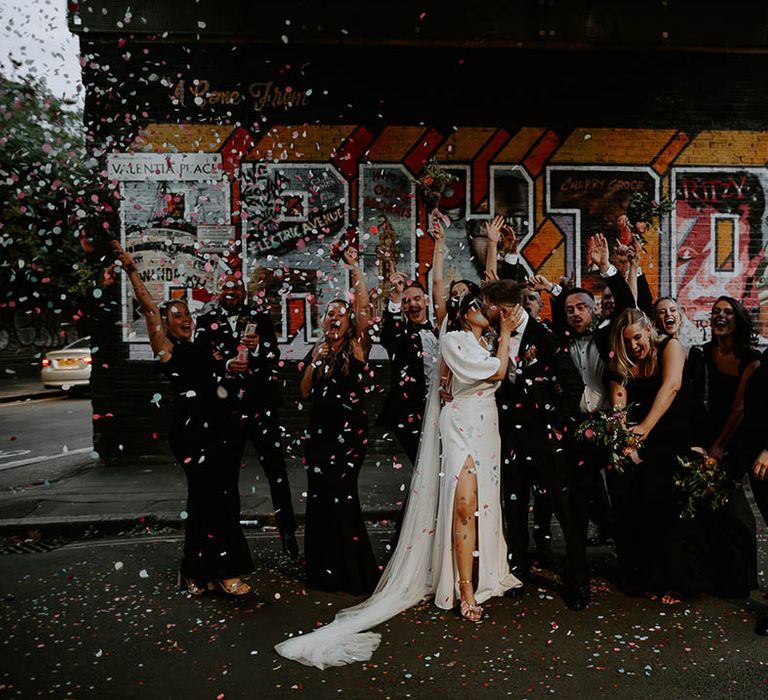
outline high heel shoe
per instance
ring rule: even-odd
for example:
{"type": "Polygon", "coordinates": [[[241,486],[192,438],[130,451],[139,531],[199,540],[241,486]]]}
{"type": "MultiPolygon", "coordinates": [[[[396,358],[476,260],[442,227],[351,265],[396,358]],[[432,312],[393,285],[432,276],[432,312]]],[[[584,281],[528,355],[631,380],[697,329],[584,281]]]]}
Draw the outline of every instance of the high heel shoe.
{"type": "Polygon", "coordinates": [[[215,585],[218,590],[228,596],[237,597],[245,595],[251,592],[252,588],[249,584],[239,579],[237,579],[228,583],[224,583],[224,581],[220,580],[215,581],[215,585]]]}
{"type": "Polygon", "coordinates": [[[178,572],[177,583],[178,589],[186,592],[194,596],[202,596],[208,590],[207,586],[202,586],[192,579],[184,575],[180,572],[178,572]]]}
{"type": "Polygon", "coordinates": [[[478,604],[472,604],[463,599],[461,599],[459,607],[459,613],[462,618],[474,623],[478,623],[482,622],[483,608],[478,604]]]}
{"type": "MultiPolygon", "coordinates": [[[[461,617],[471,622],[478,623],[482,621],[483,610],[482,606],[476,603],[470,603],[461,597],[458,612],[461,617]]],[[[460,580],[458,581],[459,585],[466,584],[471,585],[472,581],[470,580],[460,580]]]]}

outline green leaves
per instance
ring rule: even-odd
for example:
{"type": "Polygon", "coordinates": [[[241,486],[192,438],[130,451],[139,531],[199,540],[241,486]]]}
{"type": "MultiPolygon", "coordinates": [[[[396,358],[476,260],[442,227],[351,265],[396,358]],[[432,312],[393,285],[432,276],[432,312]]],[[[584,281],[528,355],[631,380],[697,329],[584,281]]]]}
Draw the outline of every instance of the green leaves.
{"type": "Polygon", "coordinates": [[[33,313],[79,314],[83,298],[96,285],[94,269],[79,242],[84,232],[96,230],[114,217],[114,193],[99,175],[95,160],[87,158],[82,114],[69,103],[50,95],[42,81],[31,76],[19,82],[0,77],[0,199],[3,203],[0,230],[0,307],[33,313]]]}

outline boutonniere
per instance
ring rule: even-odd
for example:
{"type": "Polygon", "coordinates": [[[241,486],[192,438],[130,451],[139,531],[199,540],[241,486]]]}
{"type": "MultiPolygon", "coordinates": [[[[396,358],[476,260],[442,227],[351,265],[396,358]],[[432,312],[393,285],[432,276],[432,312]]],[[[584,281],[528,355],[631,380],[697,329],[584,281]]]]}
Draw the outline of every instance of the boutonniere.
{"type": "Polygon", "coordinates": [[[527,349],[524,355],[523,360],[523,365],[527,367],[527,366],[531,366],[537,362],[537,349],[535,345],[530,345],[527,349]]]}

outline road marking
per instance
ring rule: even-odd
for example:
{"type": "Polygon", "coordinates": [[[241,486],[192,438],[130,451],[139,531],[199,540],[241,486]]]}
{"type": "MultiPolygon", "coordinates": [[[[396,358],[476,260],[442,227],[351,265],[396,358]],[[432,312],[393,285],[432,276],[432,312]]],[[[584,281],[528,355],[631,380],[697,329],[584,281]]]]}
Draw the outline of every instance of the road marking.
{"type": "Polygon", "coordinates": [[[74,449],[54,455],[40,456],[0,465],[0,472],[8,469],[60,458],[71,455],[75,455],[93,451],[93,446],[89,446],[89,447],[74,449]]]}
{"type": "MultiPolygon", "coordinates": [[[[0,409],[5,407],[10,408],[17,408],[21,405],[34,405],[47,402],[60,401],[71,398],[65,395],[61,396],[50,396],[34,398],[6,400],[4,401],[0,400],[0,409]]],[[[83,399],[72,399],[75,400],[85,400],[83,399]]]]}
{"type": "Polygon", "coordinates": [[[26,454],[30,454],[32,450],[22,449],[12,450],[6,451],[0,450],[0,459],[6,459],[12,457],[18,457],[26,454]]]}

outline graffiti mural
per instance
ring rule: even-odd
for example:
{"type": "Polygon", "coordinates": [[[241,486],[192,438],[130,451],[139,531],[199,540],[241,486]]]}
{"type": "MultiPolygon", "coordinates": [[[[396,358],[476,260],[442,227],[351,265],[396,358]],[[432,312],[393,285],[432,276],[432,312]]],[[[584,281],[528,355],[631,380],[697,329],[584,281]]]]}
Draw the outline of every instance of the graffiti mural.
{"type": "MultiPolygon", "coordinates": [[[[518,231],[520,260],[527,273],[541,273],[553,279],[573,273],[578,283],[599,291],[601,282],[584,268],[587,236],[601,230],[612,241],[619,236],[618,220],[636,191],[649,198],[674,197],[674,208],[649,235],[643,267],[654,294],[676,294],[702,339],[706,337],[710,304],[720,293],[743,299],[768,337],[768,265],[764,262],[768,237],[765,208],[768,174],[762,154],[768,147],[768,135],[761,132],[703,132],[692,135],[673,129],[575,129],[558,133],[540,126],[523,128],[394,126],[326,125],[277,126],[261,134],[241,128],[196,124],[183,128],[151,124],[137,141],[137,149],[167,151],[129,155],[110,174],[121,181],[123,223],[126,234],[144,237],[134,241],[136,253],[145,244],[168,265],[151,273],[153,279],[164,276],[162,293],[190,295],[189,288],[214,274],[214,241],[244,237],[241,260],[251,291],[268,297],[286,359],[302,356],[318,336],[318,315],[330,299],[348,294],[348,272],[330,257],[331,247],[351,224],[358,227],[361,258],[377,315],[389,293],[388,276],[396,268],[429,285],[433,245],[427,233],[429,211],[415,188],[415,180],[430,157],[456,177],[441,198],[441,210],[451,218],[446,234],[445,282],[461,278],[481,279],[485,257],[484,221],[501,212],[518,231]],[[228,177],[212,181],[207,159],[220,159],[228,177]],[[170,261],[186,251],[209,254],[179,264],[170,261]],[[130,157],[155,157],[155,165],[130,165],[130,157]],[[210,153],[183,153],[193,144],[210,144],[210,153]],[[164,210],[164,223],[156,221],[158,207],[164,210]],[[203,245],[201,230],[212,243],[203,245]]],[[[140,340],[133,318],[127,318],[130,338],[140,340]]]]}
{"type": "Polygon", "coordinates": [[[672,180],[675,193],[674,225],[675,237],[675,258],[674,281],[676,295],[692,320],[700,327],[708,326],[710,308],[719,295],[727,295],[743,301],[750,309],[758,309],[762,335],[766,335],[765,317],[767,312],[765,250],[768,239],[768,231],[764,225],[766,213],[766,194],[768,190],[768,170],[759,169],[698,168],[694,169],[672,169],[672,180]]]}
{"type": "MultiPolygon", "coordinates": [[[[122,244],[135,258],[142,281],[156,300],[184,299],[193,312],[201,310],[215,292],[219,276],[226,268],[224,260],[235,230],[230,226],[230,187],[222,178],[220,157],[203,154],[178,154],[163,156],[149,154],[121,155],[110,158],[109,169],[112,177],[120,181],[122,244]]],[[[123,317],[124,339],[134,343],[147,343],[146,328],[135,300],[123,282],[123,317]]],[[[137,349],[136,358],[145,355],[137,349]]]]}
{"type": "Polygon", "coordinates": [[[583,277],[585,271],[586,242],[589,236],[596,233],[604,233],[611,245],[619,239],[618,221],[620,216],[626,213],[632,194],[639,191],[651,199],[659,199],[659,178],[647,168],[617,168],[609,166],[584,166],[580,167],[552,166],[546,170],[546,212],[565,237],[565,274],[574,273],[576,283],[589,288],[595,287],[595,276],[583,277]]]}
{"type": "Polygon", "coordinates": [[[241,206],[246,251],[244,265],[251,293],[264,293],[272,310],[280,343],[295,343],[297,352],[303,354],[308,346],[318,335],[318,309],[323,309],[330,300],[344,296],[348,287],[348,275],[343,265],[331,259],[330,250],[333,243],[348,225],[348,185],[332,165],[244,163],[242,167],[241,206]]]}

